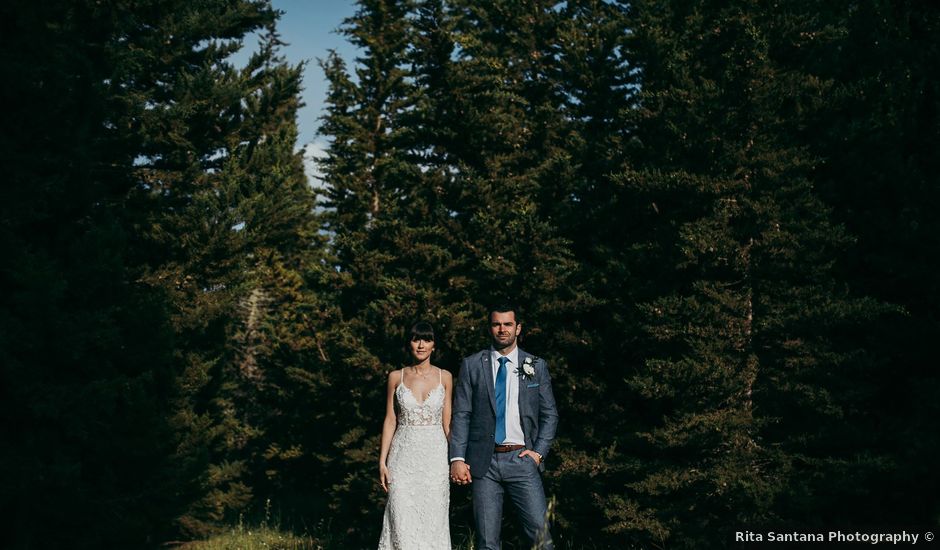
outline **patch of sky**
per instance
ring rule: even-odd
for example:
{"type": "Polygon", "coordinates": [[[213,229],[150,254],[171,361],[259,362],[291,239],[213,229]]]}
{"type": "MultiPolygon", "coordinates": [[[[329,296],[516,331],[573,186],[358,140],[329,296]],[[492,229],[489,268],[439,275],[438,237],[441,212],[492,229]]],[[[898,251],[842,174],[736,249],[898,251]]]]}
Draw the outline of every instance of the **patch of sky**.
{"type": "MultiPolygon", "coordinates": [[[[317,134],[319,117],[323,114],[328,85],[325,75],[316,63],[316,59],[325,59],[331,50],[335,50],[344,60],[352,60],[359,50],[336,31],[344,19],[355,14],[356,4],[351,0],[273,0],[271,5],[282,13],[276,27],[284,44],[280,52],[290,65],[305,64],[301,99],[305,105],[298,111],[298,136],[297,150],[314,141],[317,134]]],[[[243,40],[243,46],[229,57],[228,61],[236,67],[246,66],[250,56],[258,50],[261,33],[254,33],[243,40]]]]}
{"type": "Polygon", "coordinates": [[[213,162],[227,157],[227,150],[224,148],[219,148],[206,157],[206,162],[213,162]]]}
{"type": "Polygon", "coordinates": [[[147,156],[149,155],[139,155],[133,159],[133,166],[138,167],[151,166],[161,159],[159,155],[147,156]]]}

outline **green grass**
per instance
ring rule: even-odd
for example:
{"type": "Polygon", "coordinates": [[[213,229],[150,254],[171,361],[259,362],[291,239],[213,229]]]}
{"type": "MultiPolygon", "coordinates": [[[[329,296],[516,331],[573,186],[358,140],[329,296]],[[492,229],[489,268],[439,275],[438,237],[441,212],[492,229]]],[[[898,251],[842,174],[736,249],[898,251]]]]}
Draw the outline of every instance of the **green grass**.
{"type": "Polygon", "coordinates": [[[257,527],[249,527],[242,525],[238,525],[229,530],[204,541],[198,541],[187,543],[176,548],[187,550],[322,550],[325,548],[313,538],[284,532],[274,527],[261,526],[257,527]]]}
{"type": "Polygon", "coordinates": [[[289,531],[282,530],[277,519],[272,524],[271,509],[271,500],[265,502],[264,518],[260,525],[251,526],[245,525],[242,516],[237,524],[206,540],[188,542],[175,547],[179,550],[327,550],[332,546],[328,541],[324,542],[307,535],[300,536],[289,531]]]}
{"type": "MultiPolygon", "coordinates": [[[[260,525],[251,526],[245,525],[243,521],[206,540],[187,542],[175,547],[178,550],[338,550],[347,548],[342,543],[342,537],[328,536],[324,538],[311,536],[307,534],[301,536],[282,529],[276,520],[271,524],[270,503],[266,503],[265,517],[260,525]]],[[[452,543],[454,550],[475,550],[472,530],[464,529],[452,534],[452,543]]],[[[548,515],[551,520],[554,515],[555,499],[549,501],[548,515]]],[[[329,527],[320,525],[315,531],[319,533],[328,533],[329,527]]],[[[556,544],[556,548],[573,548],[570,542],[562,546],[556,544]]],[[[540,550],[543,545],[537,544],[532,550],[540,550]]],[[[519,548],[515,545],[509,544],[508,548],[519,548]]],[[[519,550],[530,550],[529,547],[519,550]]]]}

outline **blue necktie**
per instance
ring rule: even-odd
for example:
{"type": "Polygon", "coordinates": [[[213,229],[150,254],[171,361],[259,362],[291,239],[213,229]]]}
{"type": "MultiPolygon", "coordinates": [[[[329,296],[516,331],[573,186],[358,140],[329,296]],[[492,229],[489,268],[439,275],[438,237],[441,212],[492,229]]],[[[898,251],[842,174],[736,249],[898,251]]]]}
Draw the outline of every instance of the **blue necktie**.
{"type": "Polygon", "coordinates": [[[498,444],[503,443],[506,438],[506,365],[510,360],[506,357],[499,357],[499,366],[496,377],[495,386],[496,419],[495,442],[498,444]]]}

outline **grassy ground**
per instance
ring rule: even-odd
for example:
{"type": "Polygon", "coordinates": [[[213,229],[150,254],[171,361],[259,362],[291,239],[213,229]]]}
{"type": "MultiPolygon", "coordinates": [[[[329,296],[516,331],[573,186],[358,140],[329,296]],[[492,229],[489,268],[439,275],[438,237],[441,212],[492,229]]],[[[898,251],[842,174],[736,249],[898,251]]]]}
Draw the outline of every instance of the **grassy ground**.
{"type": "MultiPolygon", "coordinates": [[[[271,527],[249,527],[240,525],[204,541],[189,542],[177,547],[178,550],[343,550],[347,548],[341,540],[323,540],[308,536],[300,536],[271,527]]],[[[452,540],[453,550],[474,550],[475,546],[470,533],[461,534],[457,533],[452,540]]]]}
{"type": "Polygon", "coordinates": [[[328,540],[320,540],[308,535],[298,535],[282,528],[277,520],[272,518],[271,502],[269,499],[265,504],[264,517],[260,525],[246,525],[241,517],[237,524],[206,540],[187,542],[175,547],[178,550],[331,550],[339,547],[328,540]]]}
{"type": "Polygon", "coordinates": [[[176,548],[187,550],[323,550],[327,548],[310,537],[300,536],[284,532],[272,527],[260,527],[252,528],[240,525],[204,541],[198,541],[187,543],[176,548]]]}
{"type": "MultiPolygon", "coordinates": [[[[280,527],[276,520],[272,523],[270,513],[270,505],[267,506],[264,522],[259,525],[252,526],[246,525],[241,521],[236,525],[206,540],[189,542],[176,546],[176,550],[344,550],[348,547],[343,544],[343,540],[334,536],[324,538],[307,535],[298,535],[280,527]]],[[[452,533],[453,550],[475,550],[472,531],[467,531],[452,533]]],[[[553,516],[555,502],[553,498],[549,503],[549,517],[553,516]]],[[[518,547],[510,544],[505,546],[510,549],[518,547]]],[[[541,549],[540,543],[531,550],[541,549]]]]}

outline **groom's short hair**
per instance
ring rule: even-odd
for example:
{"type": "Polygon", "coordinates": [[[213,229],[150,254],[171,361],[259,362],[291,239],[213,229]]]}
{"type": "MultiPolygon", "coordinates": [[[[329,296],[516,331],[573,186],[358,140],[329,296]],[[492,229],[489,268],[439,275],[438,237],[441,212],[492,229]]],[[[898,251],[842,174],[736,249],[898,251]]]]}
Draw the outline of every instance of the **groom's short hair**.
{"type": "Polygon", "coordinates": [[[493,313],[501,313],[514,312],[514,318],[517,324],[522,324],[522,314],[518,305],[508,302],[500,302],[490,305],[487,316],[488,323],[492,318],[493,313]]]}

